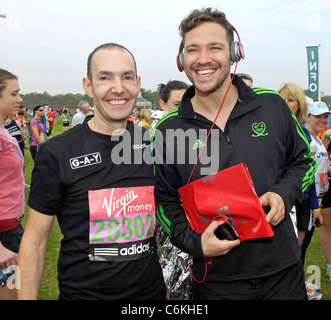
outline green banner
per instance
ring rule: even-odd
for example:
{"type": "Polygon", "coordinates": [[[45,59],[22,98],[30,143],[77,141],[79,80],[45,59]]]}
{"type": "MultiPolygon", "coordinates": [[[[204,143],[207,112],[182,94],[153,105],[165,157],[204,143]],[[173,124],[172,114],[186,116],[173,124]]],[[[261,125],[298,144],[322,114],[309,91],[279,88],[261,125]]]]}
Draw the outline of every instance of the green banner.
{"type": "Polygon", "coordinates": [[[309,46],[308,48],[307,46],[308,69],[309,86],[308,89],[308,96],[313,97],[318,97],[319,95],[319,71],[318,50],[318,46],[309,46]]]}

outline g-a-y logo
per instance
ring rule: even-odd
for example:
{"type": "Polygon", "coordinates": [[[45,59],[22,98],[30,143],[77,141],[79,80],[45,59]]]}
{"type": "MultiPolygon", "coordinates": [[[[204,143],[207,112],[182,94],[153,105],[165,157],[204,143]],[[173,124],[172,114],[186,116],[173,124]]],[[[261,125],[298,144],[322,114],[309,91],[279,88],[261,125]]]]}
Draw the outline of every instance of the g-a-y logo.
{"type": "Polygon", "coordinates": [[[80,156],[73,158],[69,159],[70,163],[72,169],[76,169],[88,166],[97,164],[102,162],[101,156],[99,152],[95,152],[97,153],[93,153],[80,156]]]}

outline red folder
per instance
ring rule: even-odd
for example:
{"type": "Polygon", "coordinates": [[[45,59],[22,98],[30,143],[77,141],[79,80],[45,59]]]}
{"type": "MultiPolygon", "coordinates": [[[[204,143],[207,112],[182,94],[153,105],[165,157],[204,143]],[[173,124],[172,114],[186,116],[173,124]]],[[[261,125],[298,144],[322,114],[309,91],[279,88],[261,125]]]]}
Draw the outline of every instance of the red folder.
{"type": "Polygon", "coordinates": [[[180,188],[179,192],[184,210],[191,226],[194,231],[201,233],[205,230],[212,220],[231,221],[239,236],[240,241],[258,238],[269,237],[274,235],[273,231],[270,225],[266,220],[266,215],[255,192],[253,183],[246,164],[242,163],[220,171],[215,174],[203,177],[188,184],[180,188]]]}

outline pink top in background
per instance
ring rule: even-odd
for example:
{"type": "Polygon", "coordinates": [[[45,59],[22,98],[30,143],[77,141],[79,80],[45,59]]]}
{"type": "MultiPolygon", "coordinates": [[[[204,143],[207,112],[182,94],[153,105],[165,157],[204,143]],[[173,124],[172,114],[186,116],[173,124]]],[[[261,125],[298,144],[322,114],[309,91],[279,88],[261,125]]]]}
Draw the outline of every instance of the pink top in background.
{"type": "Polygon", "coordinates": [[[15,138],[11,137],[7,130],[4,127],[2,123],[0,123],[0,224],[2,220],[14,218],[24,214],[24,193],[25,185],[23,173],[23,167],[24,159],[21,151],[15,138]]]}
{"type": "Polygon", "coordinates": [[[41,121],[42,120],[36,120],[38,119],[34,118],[30,121],[30,128],[31,140],[31,144],[32,146],[36,146],[39,145],[39,144],[36,139],[34,135],[32,130],[32,126],[38,125],[38,132],[41,137],[43,136],[44,125],[43,124],[41,121]]]}

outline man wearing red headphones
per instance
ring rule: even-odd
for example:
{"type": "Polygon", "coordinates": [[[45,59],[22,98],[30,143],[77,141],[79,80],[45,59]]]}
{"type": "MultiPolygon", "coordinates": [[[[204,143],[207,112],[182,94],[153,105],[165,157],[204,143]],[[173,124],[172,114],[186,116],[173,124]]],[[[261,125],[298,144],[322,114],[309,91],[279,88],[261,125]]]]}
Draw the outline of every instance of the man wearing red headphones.
{"type": "MultiPolygon", "coordinates": [[[[184,71],[193,84],[185,93],[180,106],[172,111],[156,125],[154,137],[155,167],[158,184],[157,198],[159,222],[170,235],[173,244],[194,256],[194,262],[192,266],[193,284],[193,294],[196,299],[306,299],[303,268],[300,257],[300,250],[289,213],[295,202],[302,200],[302,192],[312,181],[316,163],[309,156],[309,148],[285,101],[275,92],[267,89],[251,88],[235,75],[231,75],[230,68],[245,56],[239,36],[239,42],[233,41],[233,30],[238,34],[222,12],[208,8],[201,10],[194,10],[181,23],[179,28],[182,39],[177,60],[179,70],[184,71]],[[178,189],[189,182],[240,163],[245,163],[248,167],[255,186],[255,190],[266,213],[266,221],[272,226],[274,237],[243,241],[235,240],[219,240],[213,233],[222,222],[214,220],[203,233],[197,233],[192,230],[181,205],[178,189]],[[182,133],[196,133],[196,142],[192,144],[190,139],[178,139],[171,145],[169,139],[175,135],[166,134],[180,129],[182,133]],[[205,146],[200,155],[211,154],[209,163],[202,161],[202,157],[196,161],[199,151],[205,146]],[[213,263],[207,264],[203,260],[214,257],[213,263]],[[197,155],[192,163],[192,148],[197,155]],[[207,173],[208,165],[212,172],[207,173]],[[169,145],[173,146],[173,150],[169,150],[169,145]],[[206,132],[211,133],[208,139],[206,132]]],[[[195,197],[203,196],[196,193],[195,197]]]]}

